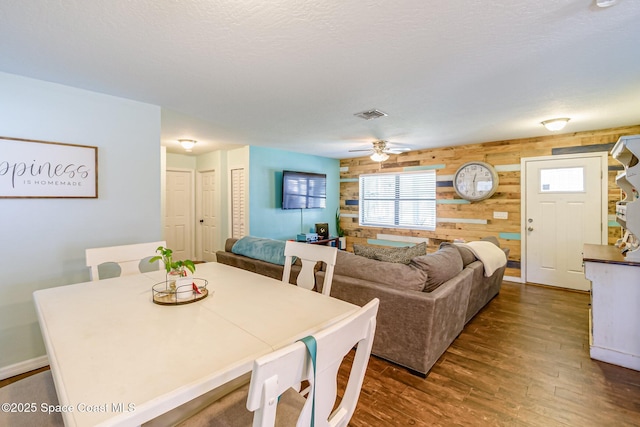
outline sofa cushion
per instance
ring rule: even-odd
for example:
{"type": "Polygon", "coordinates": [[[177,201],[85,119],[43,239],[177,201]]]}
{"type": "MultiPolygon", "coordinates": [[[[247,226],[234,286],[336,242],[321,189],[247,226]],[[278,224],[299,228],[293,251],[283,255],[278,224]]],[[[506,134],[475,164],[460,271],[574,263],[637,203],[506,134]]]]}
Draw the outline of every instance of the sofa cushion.
{"type": "Polygon", "coordinates": [[[383,262],[371,259],[344,251],[338,251],[337,255],[336,264],[334,268],[334,275],[348,276],[354,278],[386,285],[397,289],[404,290],[423,291],[427,278],[427,273],[422,269],[416,266],[397,263],[383,262]]]}
{"type": "Polygon", "coordinates": [[[396,247],[392,248],[371,246],[354,244],[353,246],[355,254],[371,259],[387,262],[409,264],[412,259],[417,256],[425,255],[427,247],[426,242],[422,242],[413,246],[407,247],[396,247]]]}
{"type": "Polygon", "coordinates": [[[416,257],[411,261],[411,265],[415,265],[416,267],[424,270],[427,274],[427,281],[423,291],[427,292],[432,292],[442,284],[449,280],[462,271],[463,267],[462,258],[459,251],[454,246],[445,246],[434,253],[416,257]]]}
{"type": "Polygon", "coordinates": [[[467,247],[459,246],[449,242],[441,243],[439,248],[443,248],[445,246],[451,246],[456,248],[459,252],[462,258],[463,268],[477,260],[475,254],[469,249],[467,247]]]}
{"type": "Polygon", "coordinates": [[[286,242],[278,240],[246,236],[236,241],[232,248],[233,253],[279,265],[284,265],[285,261],[284,251],[286,242]]]}

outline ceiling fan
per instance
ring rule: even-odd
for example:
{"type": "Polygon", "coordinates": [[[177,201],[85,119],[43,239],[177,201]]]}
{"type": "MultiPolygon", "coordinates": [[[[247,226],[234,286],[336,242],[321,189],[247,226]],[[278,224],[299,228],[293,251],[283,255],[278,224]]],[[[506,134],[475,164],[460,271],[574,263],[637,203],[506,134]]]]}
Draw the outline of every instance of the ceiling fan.
{"type": "Polygon", "coordinates": [[[388,141],[383,140],[379,140],[372,143],[372,148],[365,149],[349,150],[351,152],[372,152],[370,158],[375,161],[380,162],[387,160],[389,158],[389,154],[399,154],[405,152],[410,151],[410,149],[405,147],[388,147],[388,141]]]}

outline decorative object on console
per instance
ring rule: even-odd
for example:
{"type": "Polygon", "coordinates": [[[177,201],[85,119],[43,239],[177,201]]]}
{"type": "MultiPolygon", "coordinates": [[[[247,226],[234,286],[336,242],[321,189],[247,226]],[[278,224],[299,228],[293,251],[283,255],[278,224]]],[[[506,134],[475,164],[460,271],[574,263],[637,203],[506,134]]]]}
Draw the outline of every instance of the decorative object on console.
{"type": "Polygon", "coordinates": [[[318,239],[325,239],[329,238],[329,228],[328,223],[316,223],[315,226],[315,230],[318,236],[318,239]]]}
{"type": "Polygon", "coordinates": [[[638,197],[638,190],[640,187],[640,135],[621,136],[611,151],[611,156],[624,166],[624,171],[619,174],[616,178],[616,182],[625,193],[625,199],[616,203],[616,220],[625,230],[623,239],[617,242],[616,246],[620,247],[627,260],[640,261],[640,251],[638,238],[640,237],[640,201],[638,197]]]}
{"type": "Polygon", "coordinates": [[[319,240],[319,235],[316,233],[300,233],[302,234],[298,234],[296,240],[299,242],[315,242],[319,240]]]}
{"type": "Polygon", "coordinates": [[[478,201],[486,199],[492,196],[497,189],[499,182],[498,175],[494,167],[487,163],[479,161],[472,161],[464,164],[457,170],[454,176],[453,185],[456,192],[461,198],[471,201],[478,201]]]}

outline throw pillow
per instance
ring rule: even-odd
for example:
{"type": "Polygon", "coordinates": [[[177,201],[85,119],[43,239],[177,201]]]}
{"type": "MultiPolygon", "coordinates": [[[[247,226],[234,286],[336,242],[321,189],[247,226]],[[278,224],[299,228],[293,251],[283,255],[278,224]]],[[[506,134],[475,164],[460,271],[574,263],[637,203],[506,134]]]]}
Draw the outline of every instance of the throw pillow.
{"type": "Polygon", "coordinates": [[[475,255],[469,248],[462,246],[457,245],[449,242],[443,242],[440,246],[441,249],[445,246],[453,246],[459,251],[462,258],[463,263],[463,267],[465,267],[471,263],[477,260],[475,255]]]}
{"type": "Polygon", "coordinates": [[[448,246],[443,247],[434,253],[414,258],[411,262],[412,265],[415,265],[427,272],[427,280],[424,292],[431,292],[435,290],[441,285],[461,272],[463,268],[462,262],[462,258],[458,250],[453,246],[448,246]]]}
{"type": "Polygon", "coordinates": [[[355,254],[371,259],[387,262],[396,263],[409,264],[414,257],[425,255],[427,247],[426,242],[423,242],[410,247],[400,247],[396,248],[380,247],[353,244],[355,254]]]}

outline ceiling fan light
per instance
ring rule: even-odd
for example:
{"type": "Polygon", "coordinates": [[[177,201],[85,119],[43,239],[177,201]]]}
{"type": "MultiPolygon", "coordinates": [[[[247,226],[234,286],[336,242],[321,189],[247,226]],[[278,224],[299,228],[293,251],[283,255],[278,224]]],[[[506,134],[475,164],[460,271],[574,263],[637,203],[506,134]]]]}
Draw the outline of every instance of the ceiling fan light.
{"type": "Polygon", "coordinates": [[[381,162],[387,160],[389,157],[389,155],[385,153],[381,152],[374,152],[370,157],[370,159],[377,162],[381,162]]]}
{"type": "Polygon", "coordinates": [[[610,7],[616,4],[618,0],[596,0],[596,6],[600,7],[601,8],[605,8],[610,7]]]}
{"type": "Polygon", "coordinates": [[[187,152],[191,152],[193,150],[192,149],[197,142],[198,141],[187,139],[179,139],[178,141],[181,145],[187,152]]]}
{"type": "Polygon", "coordinates": [[[558,131],[564,128],[569,120],[571,119],[569,118],[555,118],[557,119],[553,119],[542,121],[541,124],[545,126],[546,129],[550,131],[558,131]]]}

